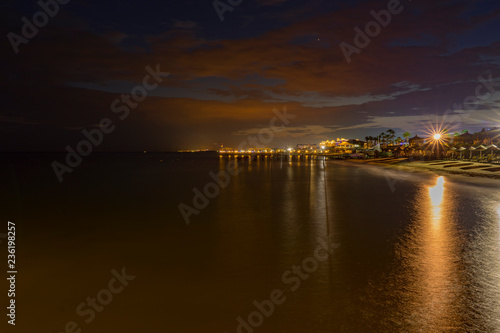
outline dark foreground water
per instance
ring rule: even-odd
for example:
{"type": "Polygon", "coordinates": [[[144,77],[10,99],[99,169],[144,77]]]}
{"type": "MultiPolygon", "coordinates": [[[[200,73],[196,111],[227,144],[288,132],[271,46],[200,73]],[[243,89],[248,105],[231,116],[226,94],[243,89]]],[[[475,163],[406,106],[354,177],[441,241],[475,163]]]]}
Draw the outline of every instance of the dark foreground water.
{"type": "MultiPolygon", "coordinates": [[[[194,187],[201,190],[212,181],[209,174],[226,168],[227,161],[210,154],[93,154],[60,184],[51,169],[50,162],[64,155],[3,155],[1,164],[0,233],[5,233],[8,219],[17,225],[16,332],[163,332],[500,332],[500,194],[498,181],[455,178],[427,173],[401,173],[395,170],[330,161],[239,161],[241,173],[230,177],[228,185],[192,216],[188,226],[178,207],[180,203],[193,206],[194,187]],[[120,284],[111,271],[123,272],[132,277],[120,284]]],[[[6,257],[5,239],[0,239],[1,259],[6,257]]],[[[6,327],[6,296],[0,314],[6,327]]],[[[1,293],[7,292],[8,285],[4,282],[1,293]]]]}

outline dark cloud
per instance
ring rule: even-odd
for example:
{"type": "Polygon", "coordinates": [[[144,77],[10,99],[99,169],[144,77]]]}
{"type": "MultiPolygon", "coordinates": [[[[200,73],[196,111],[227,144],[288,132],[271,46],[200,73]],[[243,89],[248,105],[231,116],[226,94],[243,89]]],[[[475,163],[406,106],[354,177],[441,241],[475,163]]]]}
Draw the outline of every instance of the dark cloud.
{"type": "MultiPolygon", "coordinates": [[[[6,39],[2,53],[3,58],[2,97],[4,106],[0,114],[0,133],[3,144],[1,150],[61,150],[79,138],[79,129],[93,126],[103,117],[110,114],[110,105],[117,97],[142,81],[146,66],[159,66],[170,74],[120,127],[100,149],[132,150],[147,146],[159,150],[211,147],[217,142],[238,143],[242,138],[234,133],[249,133],[269,122],[273,108],[281,109],[285,105],[297,115],[288,133],[300,141],[331,136],[362,137],[378,133],[392,122],[400,130],[416,130],[418,122],[441,113],[475,92],[479,76],[489,72],[494,79],[498,77],[500,42],[492,26],[499,28],[500,9],[484,2],[448,1],[400,1],[404,9],[358,54],[352,54],[352,63],[347,63],[339,46],[342,41],[352,45],[356,26],[362,28],[373,19],[369,11],[386,9],[387,2],[357,2],[350,5],[335,4],[335,9],[321,1],[310,1],[309,17],[296,14],[306,5],[292,1],[263,1],[259,9],[279,7],[282,12],[268,12],[277,23],[265,23],[257,32],[253,30],[254,21],[268,19],[254,16],[251,23],[229,35],[220,29],[235,29],[230,20],[221,24],[212,8],[193,0],[191,13],[183,7],[163,18],[164,23],[148,23],[147,15],[139,11],[132,28],[120,28],[120,20],[111,14],[108,24],[104,25],[95,16],[72,12],[70,7],[46,27],[15,55],[6,39]],[[322,7],[329,9],[319,13],[315,10],[322,7]]],[[[241,5],[230,16],[244,18],[246,10],[258,10],[241,5]]],[[[498,102],[483,101],[480,110],[491,110],[498,102]]],[[[5,35],[16,27],[11,19],[8,27],[0,31],[5,35]]]]}

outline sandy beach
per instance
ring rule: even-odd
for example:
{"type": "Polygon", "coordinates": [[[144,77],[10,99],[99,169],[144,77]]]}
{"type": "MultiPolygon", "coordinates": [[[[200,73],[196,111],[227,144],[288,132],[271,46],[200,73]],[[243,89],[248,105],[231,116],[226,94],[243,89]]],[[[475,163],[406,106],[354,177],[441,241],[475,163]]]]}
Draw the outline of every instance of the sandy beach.
{"type": "Polygon", "coordinates": [[[500,164],[478,163],[462,161],[448,161],[444,160],[424,161],[410,161],[406,158],[395,159],[393,158],[378,158],[376,159],[353,159],[348,161],[350,162],[364,164],[378,165],[391,168],[396,168],[401,170],[405,168],[413,168],[431,171],[438,173],[444,173],[474,177],[478,177],[500,179],[500,164]]]}

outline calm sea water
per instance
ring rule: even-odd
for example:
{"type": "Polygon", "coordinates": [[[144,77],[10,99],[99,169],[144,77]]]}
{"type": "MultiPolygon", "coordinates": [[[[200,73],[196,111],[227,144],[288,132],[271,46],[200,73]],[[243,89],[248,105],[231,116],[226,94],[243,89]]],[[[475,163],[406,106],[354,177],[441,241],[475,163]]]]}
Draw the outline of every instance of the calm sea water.
{"type": "MultiPolygon", "coordinates": [[[[60,184],[51,169],[50,162],[64,155],[36,154],[3,154],[1,166],[1,211],[0,232],[5,232],[8,220],[17,222],[17,328],[19,332],[64,332],[68,322],[74,321],[83,332],[469,332],[500,332],[500,187],[497,181],[465,178],[419,172],[407,173],[377,167],[330,161],[282,161],[276,160],[238,161],[241,173],[230,177],[229,184],[186,224],[178,208],[179,204],[193,205],[194,187],[201,190],[212,181],[208,173],[226,169],[227,160],[212,154],[93,154],[60,184]],[[135,278],[87,323],[88,316],[77,315],[76,308],[108,287],[114,269],[123,269],[135,278]],[[334,244],[327,259],[320,262],[313,254],[321,243],[320,238],[334,244]],[[269,305],[273,297],[279,304],[269,305]]],[[[327,251],[317,252],[324,260],[327,251]]],[[[3,241],[0,248],[6,253],[3,241]]]]}

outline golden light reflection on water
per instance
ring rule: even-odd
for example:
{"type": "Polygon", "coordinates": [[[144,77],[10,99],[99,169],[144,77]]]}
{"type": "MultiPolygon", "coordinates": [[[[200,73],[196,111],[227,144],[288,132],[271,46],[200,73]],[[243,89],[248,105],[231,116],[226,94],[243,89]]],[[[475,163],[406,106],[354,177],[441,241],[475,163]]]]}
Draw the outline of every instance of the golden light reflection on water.
{"type": "Polygon", "coordinates": [[[445,181],[443,176],[442,176],[437,179],[437,184],[434,186],[429,188],[429,193],[432,204],[434,207],[438,207],[442,204],[444,192],[444,187],[445,181]]]}
{"type": "Polygon", "coordinates": [[[454,286],[458,286],[459,274],[459,268],[455,259],[455,254],[458,249],[458,233],[450,215],[452,201],[445,202],[445,180],[442,176],[437,179],[435,186],[429,187],[430,211],[431,228],[424,226],[422,236],[422,264],[425,269],[422,272],[422,279],[418,284],[422,289],[421,300],[424,312],[425,323],[432,327],[453,327],[454,323],[452,319],[455,315],[454,304],[460,291],[454,286]]]}
{"type": "MultiPolygon", "coordinates": [[[[500,321],[500,191],[490,186],[467,186],[450,177],[435,177],[413,183],[406,182],[408,189],[399,188],[397,193],[391,197],[393,207],[403,207],[398,220],[404,228],[395,230],[397,254],[392,266],[392,248],[377,251],[390,254],[380,271],[373,270],[374,266],[350,266],[350,253],[338,251],[306,282],[315,293],[301,295],[302,304],[315,304],[314,311],[305,311],[309,317],[322,311],[329,312],[335,323],[342,322],[347,327],[356,327],[347,319],[342,319],[344,314],[351,314],[352,304],[345,305],[346,299],[355,299],[357,290],[362,289],[364,294],[360,298],[363,307],[362,318],[372,330],[363,331],[398,332],[499,332],[500,321]],[[361,278],[353,282],[349,278],[358,273],[362,274],[370,274],[370,285],[366,286],[361,278]],[[333,301],[323,303],[312,295],[323,295],[333,301]]],[[[330,214],[331,237],[348,246],[357,239],[359,228],[343,229],[343,223],[351,223],[354,214],[342,215],[340,207],[353,200],[346,191],[339,174],[330,167],[328,176],[323,164],[313,161],[303,161],[301,166],[284,162],[284,168],[271,176],[280,178],[263,187],[265,194],[272,190],[277,196],[277,201],[258,193],[260,200],[272,201],[279,218],[274,221],[272,240],[278,254],[264,257],[273,259],[272,265],[278,274],[303,258],[314,247],[317,236],[327,234],[328,210],[330,214]]],[[[375,220],[381,230],[389,224],[387,219],[395,219],[396,214],[389,214],[383,219],[377,220],[371,211],[366,210],[366,218],[371,224],[375,220]]],[[[247,189],[248,183],[242,183],[247,173],[231,180],[231,188],[247,189]]],[[[263,229],[252,228],[250,233],[262,242],[263,229]]],[[[233,195],[226,196],[226,207],[231,206],[233,195]]],[[[372,251],[372,248],[359,244],[360,251],[372,251]]],[[[275,168],[261,173],[270,177],[275,168]]],[[[259,210],[251,216],[263,217],[259,210]]],[[[357,186],[354,180],[349,180],[349,186],[357,186]]],[[[267,164],[262,162],[259,171],[267,164]]]]}
{"type": "Polygon", "coordinates": [[[432,185],[421,185],[420,191],[413,197],[413,221],[398,246],[398,266],[386,284],[394,287],[388,292],[392,300],[396,299],[399,305],[397,311],[393,311],[386,325],[388,331],[394,330],[396,321],[397,331],[414,332],[432,332],[465,331],[465,326],[470,331],[493,332],[500,328],[500,205],[500,193],[492,189],[477,187],[469,187],[452,182],[448,183],[444,177],[437,177],[432,185]],[[465,195],[469,201],[461,201],[465,195]],[[463,223],[465,219],[473,223],[463,223]]]}
{"type": "Polygon", "coordinates": [[[445,182],[444,177],[440,176],[437,180],[437,184],[434,186],[429,188],[429,194],[431,202],[432,208],[432,219],[434,227],[439,227],[440,223],[442,219],[442,206],[444,195],[444,186],[445,182]]]}
{"type": "Polygon", "coordinates": [[[327,211],[328,207],[326,191],[328,187],[325,183],[327,181],[326,170],[322,161],[311,161],[310,174],[310,197],[311,219],[311,223],[314,227],[311,240],[316,244],[318,237],[323,237],[328,234],[328,230],[327,226],[328,222],[328,215],[327,211]]]}
{"type": "Polygon", "coordinates": [[[414,205],[416,217],[412,226],[401,245],[401,265],[395,276],[396,282],[402,288],[397,291],[393,291],[393,295],[400,300],[400,313],[394,315],[405,318],[401,328],[406,331],[416,331],[435,332],[445,328],[449,329],[461,324],[457,315],[460,306],[458,300],[461,296],[460,269],[456,256],[460,248],[460,239],[456,224],[453,217],[454,203],[450,198],[444,177],[437,177],[435,185],[422,187],[419,193],[415,196],[414,205]]]}

